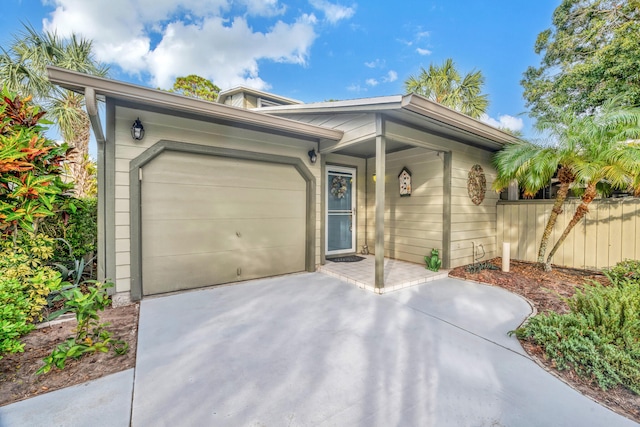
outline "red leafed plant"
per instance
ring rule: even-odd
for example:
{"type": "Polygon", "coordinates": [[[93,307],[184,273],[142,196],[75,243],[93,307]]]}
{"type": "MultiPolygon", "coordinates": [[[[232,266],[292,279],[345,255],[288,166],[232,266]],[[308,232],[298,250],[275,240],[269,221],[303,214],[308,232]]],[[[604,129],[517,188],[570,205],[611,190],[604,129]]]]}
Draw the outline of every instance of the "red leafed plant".
{"type": "Polygon", "coordinates": [[[3,89],[0,98],[0,234],[16,234],[20,228],[29,232],[35,231],[41,218],[52,215],[58,197],[72,185],[64,183],[61,177],[67,146],[46,138],[44,134],[46,122],[42,118],[44,112],[31,102],[31,97],[22,98],[3,89]]]}

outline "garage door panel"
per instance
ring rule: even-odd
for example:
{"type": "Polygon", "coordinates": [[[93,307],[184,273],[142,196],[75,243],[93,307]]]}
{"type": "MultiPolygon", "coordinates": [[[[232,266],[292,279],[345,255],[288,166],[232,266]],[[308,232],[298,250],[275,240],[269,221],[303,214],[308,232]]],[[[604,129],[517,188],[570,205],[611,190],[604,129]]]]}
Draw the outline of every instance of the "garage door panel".
{"type": "MultiPolygon", "coordinates": [[[[229,185],[238,188],[258,188],[282,190],[293,190],[300,189],[301,181],[297,179],[300,175],[292,166],[267,163],[259,163],[247,160],[231,159],[185,153],[164,152],[143,169],[144,179],[150,182],[170,184],[183,183],[192,184],[194,175],[205,177],[214,169],[218,177],[229,177],[229,185]],[[246,168],[252,172],[248,174],[238,173],[246,168]],[[274,170],[279,170],[275,174],[274,170]]],[[[214,186],[219,185],[225,186],[225,182],[219,183],[212,182],[207,184],[214,186]]]]}
{"type": "Polygon", "coordinates": [[[142,280],[143,294],[148,295],[302,271],[306,268],[306,237],[307,183],[293,166],[171,152],[164,152],[143,168],[141,188],[142,252],[142,280]]]}
{"type": "Polygon", "coordinates": [[[251,248],[270,250],[277,250],[281,247],[304,244],[305,220],[298,218],[293,218],[287,221],[283,221],[279,218],[274,219],[264,218],[247,220],[238,219],[234,220],[211,220],[195,221],[163,220],[153,221],[152,227],[157,230],[153,235],[146,233],[143,242],[144,257],[149,257],[221,252],[251,248]],[[171,241],[171,245],[164,244],[171,241]]]}
{"type": "Polygon", "coordinates": [[[200,254],[178,255],[167,257],[142,258],[145,268],[143,275],[143,293],[147,295],[202,287],[224,283],[229,283],[237,280],[237,272],[235,267],[238,263],[238,255],[232,252],[217,253],[214,263],[212,254],[200,254]]]}
{"type": "Polygon", "coordinates": [[[250,249],[218,253],[213,256],[209,254],[197,254],[167,257],[157,257],[145,260],[149,268],[143,276],[143,282],[146,286],[143,290],[145,295],[183,290],[253,279],[289,273],[298,269],[300,264],[304,264],[304,255],[297,246],[281,247],[276,251],[266,251],[259,249],[250,249]]]}
{"type": "Polygon", "coordinates": [[[144,215],[147,220],[168,219],[190,219],[227,218],[260,218],[264,217],[279,218],[298,218],[306,214],[306,206],[299,201],[306,197],[306,190],[290,191],[281,191],[266,189],[235,189],[228,186],[222,187],[215,187],[195,185],[181,186],[153,183],[145,184],[145,193],[142,198],[143,209],[151,204],[152,208],[144,215]],[[185,210],[187,204],[189,209],[185,210]]]}

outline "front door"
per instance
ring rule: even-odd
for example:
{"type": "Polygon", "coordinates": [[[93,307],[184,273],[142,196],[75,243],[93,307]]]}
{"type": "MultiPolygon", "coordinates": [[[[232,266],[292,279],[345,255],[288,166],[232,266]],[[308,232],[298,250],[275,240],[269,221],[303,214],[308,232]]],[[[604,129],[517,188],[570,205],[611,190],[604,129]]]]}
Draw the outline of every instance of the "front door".
{"type": "Polygon", "coordinates": [[[327,165],[326,170],[326,237],[326,255],[332,255],[355,252],[356,221],[355,192],[356,187],[355,176],[356,170],[352,168],[333,166],[327,165]]]}

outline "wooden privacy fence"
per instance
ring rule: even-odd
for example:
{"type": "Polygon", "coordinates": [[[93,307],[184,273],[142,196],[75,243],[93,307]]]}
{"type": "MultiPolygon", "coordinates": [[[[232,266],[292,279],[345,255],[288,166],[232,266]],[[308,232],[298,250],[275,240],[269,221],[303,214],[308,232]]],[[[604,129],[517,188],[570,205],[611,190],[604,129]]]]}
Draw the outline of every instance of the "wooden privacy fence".
{"type": "MultiPolygon", "coordinates": [[[[571,232],[552,260],[553,264],[574,268],[599,269],[612,266],[623,259],[640,259],[640,198],[624,198],[596,200],[589,205],[589,213],[571,232]]],[[[553,204],[553,200],[520,200],[516,201],[499,201],[497,207],[497,247],[501,250],[503,242],[509,242],[511,246],[510,254],[512,259],[536,261],[540,241],[553,204]]],[[[549,240],[547,254],[555,244],[572,217],[581,200],[569,199],[565,204],[549,240]]]]}

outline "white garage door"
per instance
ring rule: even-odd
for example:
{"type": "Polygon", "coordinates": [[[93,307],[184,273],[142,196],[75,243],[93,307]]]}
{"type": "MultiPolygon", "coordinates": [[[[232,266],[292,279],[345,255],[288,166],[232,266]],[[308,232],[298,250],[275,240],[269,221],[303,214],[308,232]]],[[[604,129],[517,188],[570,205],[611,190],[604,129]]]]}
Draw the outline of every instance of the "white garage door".
{"type": "Polygon", "coordinates": [[[144,295],[149,295],[301,271],[305,270],[306,182],[293,166],[186,153],[164,152],[143,167],[141,189],[142,256],[142,283],[144,295]]]}

